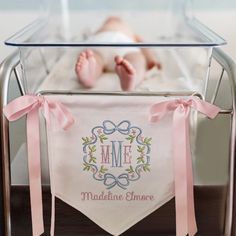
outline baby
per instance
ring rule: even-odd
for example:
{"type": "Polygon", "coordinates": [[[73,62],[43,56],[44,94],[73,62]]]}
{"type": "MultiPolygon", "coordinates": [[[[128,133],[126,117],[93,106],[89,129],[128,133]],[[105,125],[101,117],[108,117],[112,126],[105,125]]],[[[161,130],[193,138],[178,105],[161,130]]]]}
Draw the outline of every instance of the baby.
{"type": "MultiPolygon", "coordinates": [[[[136,47],[130,47],[110,48],[98,47],[93,49],[88,49],[80,53],[77,61],[75,70],[79,81],[84,87],[90,88],[94,86],[96,81],[104,71],[116,72],[120,79],[120,84],[123,91],[132,91],[144,78],[145,72],[155,66],[160,70],[161,69],[161,65],[156,58],[155,54],[151,49],[145,48],[140,49],[136,47]]],[[[142,42],[142,39],[132,31],[128,25],[118,17],[109,17],[94,35],[87,40],[87,43],[128,43],[126,44],[142,42]]]]}

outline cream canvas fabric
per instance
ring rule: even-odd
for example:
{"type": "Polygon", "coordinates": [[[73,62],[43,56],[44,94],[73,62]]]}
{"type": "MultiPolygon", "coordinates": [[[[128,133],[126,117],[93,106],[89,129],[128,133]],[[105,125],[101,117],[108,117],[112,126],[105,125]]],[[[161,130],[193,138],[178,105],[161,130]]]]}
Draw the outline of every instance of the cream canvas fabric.
{"type": "Polygon", "coordinates": [[[63,131],[57,128],[57,124],[51,124],[51,128],[47,130],[48,138],[50,173],[52,195],[64,201],[84,214],[109,233],[113,235],[119,235],[170,200],[174,195],[174,182],[171,143],[172,114],[168,115],[158,123],[149,123],[149,110],[151,105],[167,99],[159,96],[131,96],[75,95],[69,96],[59,95],[52,98],[63,103],[69,110],[75,118],[75,124],[69,131],[63,131]]]}

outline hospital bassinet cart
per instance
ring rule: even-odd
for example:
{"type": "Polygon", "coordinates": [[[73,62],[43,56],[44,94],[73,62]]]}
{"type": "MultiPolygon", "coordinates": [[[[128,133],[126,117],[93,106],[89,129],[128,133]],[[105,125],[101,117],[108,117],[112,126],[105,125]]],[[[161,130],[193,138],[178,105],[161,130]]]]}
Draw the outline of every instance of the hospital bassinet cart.
{"type": "MultiPolygon", "coordinates": [[[[147,1],[145,6],[138,0],[133,0],[123,6],[113,1],[109,3],[105,0],[101,2],[100,11],[96,12],[96,23],[91,19],[94,14],[94,1],[88,2],[82,0],[79,4],[74,1],[62,1],[62,8],[55,9],[55,2],[52,13],[49,6],[47,15],[34,22],[5,42],[7,45],[18,46],[18,50],[4,60],[0,68],[1,110],[8,104],[9,96],[9,85],[12,80],[16,81],[21,96],[32,94],[39,96],[57,96],[78,97],[84,96],[131,97],[142,97],[155,96],[167,99],[197,96],[203,100],[220,106],[221,110],[215,120],[211,121],[206,118],[193,119],[193,132],[195,136],[192,148],[194,159],[194,192],[198,230],[198,235],[213,236],[223,235],[228,236],[236,235],[235,222],[235,187],[235,144],[236,120],[235,116],[236,108],[236,62],[219,47],[225,44],[224,40],[203,25],[192,16],[188,14],[188,8],[185,0],[175,1],[147,1]],[[163,74],[158,73],[149,75],[145,85],[132,92],[123,92],[111,83],[111,74],[101,79],[101,83],[92,90],[85,90],[75,83],[73,67],[77,56],[80,51],[89,48],[101,48],[110,52],[115,48],[155,48],[160,59],[163,64],[163,74]],[[146,37],[147,41],[140,43],[120,43],[102,42],[86,43],[85,39],[105,18],[113,14],[120,16],[128,21],[138,32],[146,37]],[[152,32],[145,25],[150,25],[156,21],[156,31],[152,32]],[[161,19],[169,23],[163,28],[161,19]],[[111,13],[109,7],[116,7],[116,11],[111,13]],[[68,11],[79,6],[80,11],[68,11]],[[64,81],[66,77],[70,78],[68,86],[64,81]],[[210,135],[205,131],[212,126],[210,135]],[[151,8],[160,10],[157,15],[151,8]],[[74,24],[75,20],[84,24],[74,24]],[[227,101],[221,101],[225,96],[227,101]],[[175,86],[178,82],[181,86],[175,86]],[[218,155],[213,152],[214,148],[218,155]]],[[[1,191],[1,235],[31,235],[30,218],[29,193],[27,186],[11,186],[11,149],[14,130],[9,131],[10,123],[2,113],[1,118],[1,191]]],[[[90,220],[61,201],[57,200],[56,204],[58,224],[55,235],[109,235],[90,220]]],[[[174,202],[171,200],[125,232],[124,235],[175,235],[174,208],[174,202]]],[[[49,235],[50,188],[44,185],[43,192],[45,227],[45,235],[49,235]]]]}

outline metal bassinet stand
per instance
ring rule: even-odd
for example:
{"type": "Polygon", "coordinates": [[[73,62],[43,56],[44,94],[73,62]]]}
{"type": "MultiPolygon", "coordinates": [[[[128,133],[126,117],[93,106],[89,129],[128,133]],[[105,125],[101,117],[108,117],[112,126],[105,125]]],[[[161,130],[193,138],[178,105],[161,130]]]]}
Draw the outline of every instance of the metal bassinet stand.
{"type": "MultiPolygon", "coordinates": [[[[229,149],[230,157],[230,164],[229,183],[227,187],[227,200],[224,218],[224,225],[222,231],[219,235],[230,236],[236,235],[236,185],[235,156],[236,134],[236,62],[220,49],[217,48],[213,50],[213,59],[219,64],[222,69],[222,72],[216,84],[214,92],[211,99],[211,103],[215,103],[217,97],[222,84],[222,79],[225,71],[226,73],[231,90],[232,98],[231,103],[233,108],[229,109],[221,110],[220,115],[226,115],[230,116],[231,125],[230,138],[230,151],[229,149]]],[[[9,127],[8,122],[2,113],[1,118],[1,157],[0,168],[1,192],[0,196],[2,196],[0,206],[0,217],[2,217],[0,225],[0,235],[8,236],[12,235],[11,224],[11,180],[10,176],[11,171],[10,164],[9,127]]],[[[0,107],[1,111],[8,101],[9,87],[10,78],[14,76],[17,81],[21,94],[24,95],[25,91],[20,78],[17,68],[20,63],[18,52],[16,52],[5,59],[5,61],[0,66],[0,84],[1,94],[0,107]]],[[[155,235],[162,235],[162,233],[155,232],[155,235]]],[[[171,94],[164,94],[164,96],[171,96],[171,94]]],[[[206,226],[209,223],[205,221],[206,226]]],[[[201,232],[199,232],[202,236],[201,232]]]]}

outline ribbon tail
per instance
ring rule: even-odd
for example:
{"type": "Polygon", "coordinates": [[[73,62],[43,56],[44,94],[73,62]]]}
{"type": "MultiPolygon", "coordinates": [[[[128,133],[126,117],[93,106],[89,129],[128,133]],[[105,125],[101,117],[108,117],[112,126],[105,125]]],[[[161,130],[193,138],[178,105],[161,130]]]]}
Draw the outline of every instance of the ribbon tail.
{"type": "Polygon", "coordinates": [[[50,236],[54,236],[55,232],[55,196],[53,191],[51,198],[52,196],[51,203],[51,223],[50,236]]]}
{"type": "Polygon", "coordinates": [[[117,182],[117,185],[121,188],[125,190],[126,190],[126,187],[122,184],[119,182],[117,182]]]}
{"type": "Polygon", "coordinates": [[[31,211],[33,234],[33,236],[37,236],[41,235],[44,231],[43,218],[42,197],[41,182],[41,171],[40,154],[39,125],[38,108],[35,108],[28,113],[27,118],[27,133],[28,141],[27,139],[28,157],[29,180],[30,190],[31,211]]]}
{"type": "Polygon", "coordinates": [[[176,212],[176,228],[177,236],[186,236],[187,234],[192,235],[196,234],[197,229],[196,224],[194,207],[193,186],[191,155],[189,139],[189,113],[190,109],[188,108],[185,110],[179,107],[178,107],[174,113],[173,122],[174,133],[173,137],[174,137],[173,143],[174,145],[173,149],[174,153],[174,161],[175,183],[175,190],[176,212]]]}
{"type": "Polygon", "coordinates": [[[214,119],[220,111],[221,109],[218,107],[212,104],[202,100],[195,98],[192,99],[193,102],[192,107],[194,108],[203,114],[204,114],[210,118],[210,119],[214,119]]]}
{"type": "Polygon", "coordinates": [[[190,236],[194,236],[197,232],[197,227],[195,214],[194,195],[194,189],[193,172],[192,157],[191,153],[190,136],[189,117],[189,113],[187,119],[185,119],[185,124],[186,130],[185,128],[186,146],[186,153],[187,181],[187,197],[188,201],[187,202],[188,222],[188,235],[190,236]]]}
{"type": "Polygon", "coordinates": [[[174,164],[175,186],[175,194],[176,216],[176,236],[187,236],[187,216],[188,218],[187,211],[187,179],[186,181],[187,176],[186,169],[187,169],[186,162],[186,148],[185,125],[185,115],[183,111],[180,111],[180,108],[177,108],[174,113],[173,118],[173,148],[174,164]]]}

